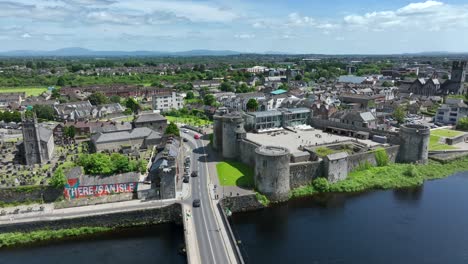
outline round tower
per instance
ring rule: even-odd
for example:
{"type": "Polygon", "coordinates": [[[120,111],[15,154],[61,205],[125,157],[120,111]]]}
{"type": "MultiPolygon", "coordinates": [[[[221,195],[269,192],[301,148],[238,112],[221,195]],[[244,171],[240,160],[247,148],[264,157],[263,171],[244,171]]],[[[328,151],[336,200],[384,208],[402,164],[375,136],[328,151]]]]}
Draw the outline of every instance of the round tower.
{"type": "Polygon", "coordinates": [[[402,125],[400,128],[400,134],[401,142],[398,157],[398,162],[409,163],[414,163],[416,162],[425,164],[428,160],[428,153],[430,132],[430,128],[426,126],[422,125],[412,124],[402,125]]]}
{"type": "Polygon", "coordinates": [[[244,127],[244,119],[240,113],[230,113],[223,116],[222,129],[222,149],[223,157],[229,159],[234,159],[238,157],[239,153],[239,143],[238,141],[244,138],[246,133],[244,127]]]}
{"type": "Polygon", "coordinates": [[[221,108],[217,109],[213,117],[213,143],[212,145],[214,150],[220,151],[222,150],[223,134],[223,115],[227,113],[227,108],[221,108]]]}
{"type": "Polygon", "coordinates": [[[290,188],[290,153],[288,149],[282,147],[268,146],[260,146],[255,151],[256,154],[255,159],[255,185],[258,190],[270,199],[274,201],[279,201],[288,199],[290,188]]]}

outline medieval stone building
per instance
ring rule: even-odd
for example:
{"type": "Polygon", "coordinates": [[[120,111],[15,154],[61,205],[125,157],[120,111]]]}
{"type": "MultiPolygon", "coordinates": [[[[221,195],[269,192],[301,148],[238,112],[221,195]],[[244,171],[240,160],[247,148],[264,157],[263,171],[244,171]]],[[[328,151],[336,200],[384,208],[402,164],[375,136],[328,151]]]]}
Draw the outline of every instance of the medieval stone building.
{"type": "Polygon", "coordinates": [[[55,146],[54,141],[52,130],[49,129],[38,124],[35,115],[29,116],[23,115],[22,119],[23,133],[23,155],[26,165],[42,164],[48,161],[52,158],[55,146]]]}

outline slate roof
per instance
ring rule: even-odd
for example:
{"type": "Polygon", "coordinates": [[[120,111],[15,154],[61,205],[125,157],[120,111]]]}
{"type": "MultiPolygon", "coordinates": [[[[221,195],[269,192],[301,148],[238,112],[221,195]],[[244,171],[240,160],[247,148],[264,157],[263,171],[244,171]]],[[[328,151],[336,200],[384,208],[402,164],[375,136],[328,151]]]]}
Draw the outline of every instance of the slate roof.
{"type": "Polygon", "coordinates": [[[48,142],[51,137],[52,137],[53,133],[53,131],[45,127],[40,126],[39,129],[39,136],[41,141],[48,142]]]}
{"type": "Polygon", "coordinates": [[[99,143],[103,143],[121,141],[136,139],[147,138],[157,138],[157,137],[161,138],[161,134],[152,130],[152,129],[146,127],[142,127],[140,128],[136,128],[130,131],[124,131],[105,133],[99,133],[95,134],[92,138],[94,142],[99,143]]]}
{"type": "Polygon", "coordinates": [[[139,115],[135,121],[135,123],[143,123],[150,122],[163,121],[167,121],[167,119],[163,116],[157,113],[147,113],[145,114],[139,115]]]}

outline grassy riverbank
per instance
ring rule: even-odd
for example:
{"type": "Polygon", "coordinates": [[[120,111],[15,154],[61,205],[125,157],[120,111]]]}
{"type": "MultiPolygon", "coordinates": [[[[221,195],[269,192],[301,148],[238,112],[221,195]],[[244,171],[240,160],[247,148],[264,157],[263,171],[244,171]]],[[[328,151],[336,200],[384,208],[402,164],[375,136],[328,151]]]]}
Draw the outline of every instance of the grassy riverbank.
{"type": "Polygon", "coordinates": [[[368,190],[385,189],[394,189],[410,187],[421,185],[424,181],[446,177],[457,172],[468,170],[468,157],[464,157],[444,164],[435,161],[431,161],[426,165],[398,164],[391,164],[387,166],[379,167],[373,167],[366,169],[354,171],[349,174],[347,179],[336,183],[329,183],[325,180],[320,178],[313,181],[311,185],[298,188],[291,191],[290,197],[293,198],[312,195],[323,192],[359,192],[368,190]]]}
{"type": "Polygon", "coordinates": [[[74,228],[55,230],[41,230],[29,232],[20,232],[4,233],[0,234],[0,248],[5,247],[27,244],[44,241],[50,240],[61,239],[70,237],[74,237],[93,234],[102,232],[106,232],[112,230],[112,228],[106,227],[82,227],[78,228],[74,228]]]}

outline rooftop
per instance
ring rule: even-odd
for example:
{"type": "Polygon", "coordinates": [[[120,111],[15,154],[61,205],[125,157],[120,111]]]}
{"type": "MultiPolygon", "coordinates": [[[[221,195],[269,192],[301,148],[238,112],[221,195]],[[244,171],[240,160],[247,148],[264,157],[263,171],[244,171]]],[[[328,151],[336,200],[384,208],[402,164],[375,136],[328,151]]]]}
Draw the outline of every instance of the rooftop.
{"type": "MultiPolygon", "coordinates": [[[[260,134],[254,133],[247,133],[246,136],[247,140],[249,140],[259,145],[265,146],[269,146],[282,147],[288,149],[292,154],[298,151],[300,146],[314,146],[323,144],[327,144],[352,140],[356,140],[353,138],[326,133],[321,130],[316,129],[312,131],[297,131],[297,133],[292,132],[285,130],[274,132],[260,134]]],[[[380,144],[369,140],[357,140],[360,142],[368,146],[375,146],[380,144]]]]}

